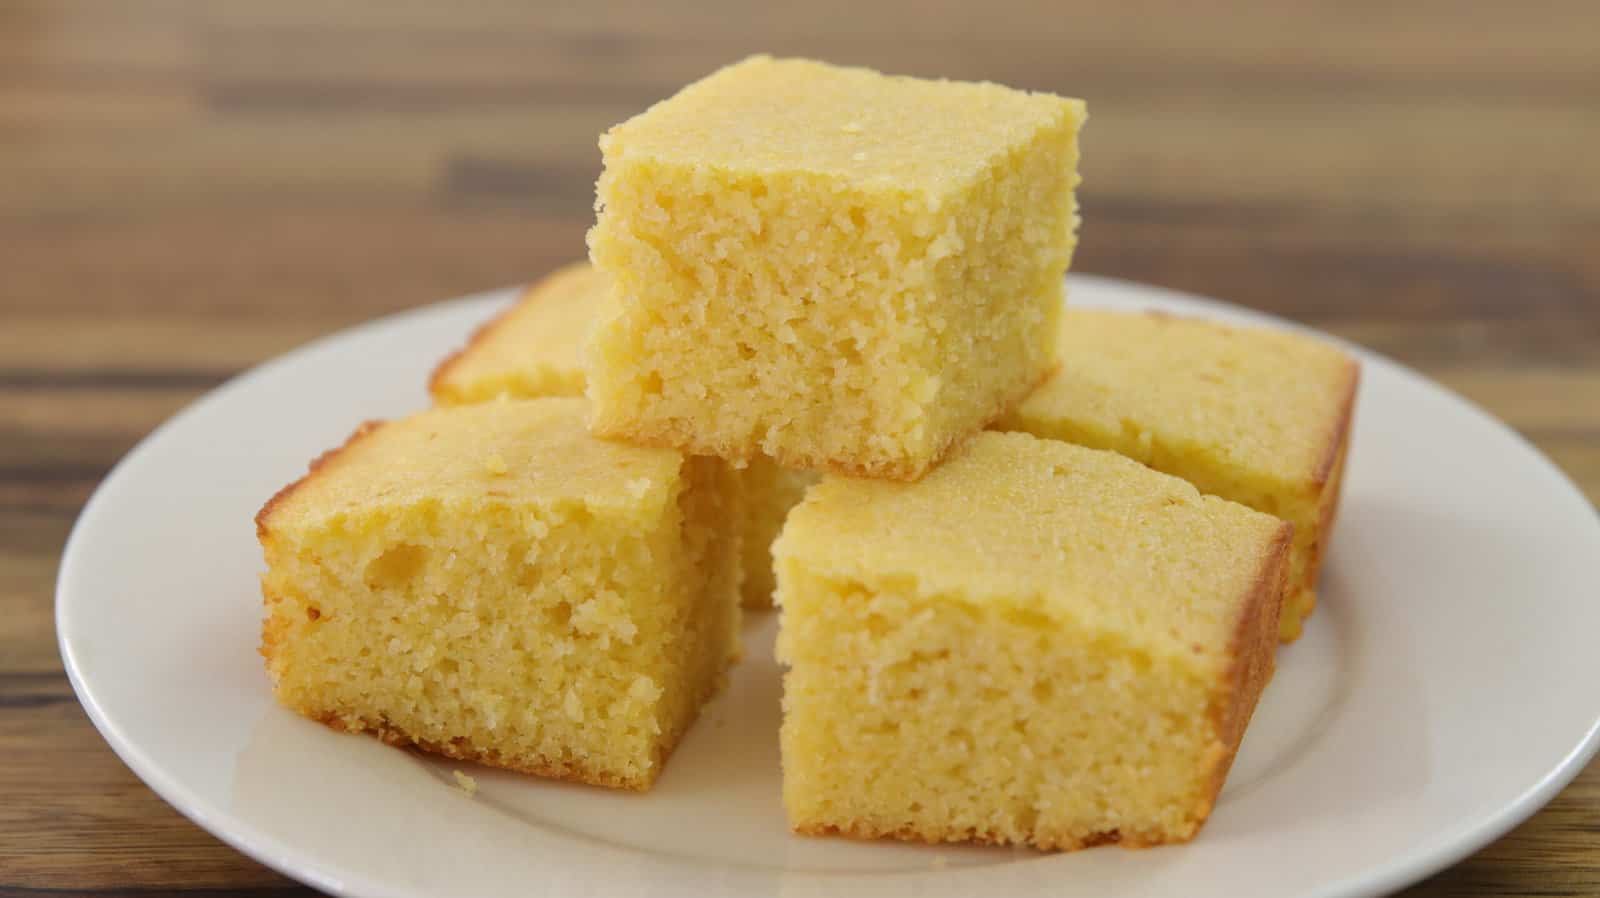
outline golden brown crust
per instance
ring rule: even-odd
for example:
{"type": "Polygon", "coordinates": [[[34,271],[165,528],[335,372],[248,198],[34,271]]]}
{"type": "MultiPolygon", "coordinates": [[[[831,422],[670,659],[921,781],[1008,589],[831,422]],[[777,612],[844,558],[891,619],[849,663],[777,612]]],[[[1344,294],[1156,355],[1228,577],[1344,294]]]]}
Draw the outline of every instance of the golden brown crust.
{"type": "Polygon", "coordinates": [[[268,523],[273,513],[298,489],[317,475],[357,443],[379,430],[387,421],[374,419],[365,421],[357,427],[344,443],[315,457],[310,463],[306,474],[282,488],[263,505],[254,518],[259,542],[264,541],[269,533],[268,523]]]}
{"type": "Polygon", "coordinates": [[[444,381],[467,355],[507,323],[516,311],[536,298],[537,287],[545,281],[540,281],[523,289],[518,298],[512,305],[475,329],[464,345],[447,355],[431,372],[427,384],[428,393],[436,405],[443,403],[445,391],[444,381]]]}
{"type": "MultiPolygon", "coordinates": [[[[982,422],[969,432],[953,436],[924,463],[886,461],[867,463],[853,463],[842,460],[820,460],[779,451],[769,457],[781,467],[858,479],[881,479],[914,483],[939,464],[962,443],[987,430],[1022,402],[1058,370],[1058,366],[1046,370],[1039,378],[999,404],[982,422]]],[[[674,449],[689,455],[708,455],[722,458],[734,464],[747,464],[762,453],[758,450],[699,442],[690,435],[680,437],[678,428],[662,427],[651,429],[602,424],[591,411],[589,426],[592,433],[599,438],[620,440],[644,447],[674,449]]]]}
{"type": "Polygon", "coordinates": [[[479,343],[490,329],[499,325],[510,311],[506,310],[473,331],[466,344],[450,352],[437,364],[428,377],[426,388],[431,399],[435,405],[445,404],[446,398],[445,378],[450,375],[466,353],[479,343]]]}
{"type": "Polygon", "coordinates": [[[1313,486],[1320,509],[1315,530],[1299,583],[1292,584],[1285,603],[1293,610],[1294,629],[1281,635],[1281,642],[1293,642],[1302,634],[1304,621],[1314,613],[1318,600],[1316,588],[1342,493],[1342,481],[1353,424],[1355,400],[1359,385],[1360,369],[1356,360],[1348,359],[1347,374],[1341,392],[1340,413],[1331,431],[1323,459],[1315,473],[1313,486]]]}
{"type": "Polygon", "coordinates": [[[466,356],[501,328],[518,313],[537,302],[557,285],[575,274],[588,272],[591,266],[587,260],[566,263],[524,287],[513,304],[491,319],[474,330],[465,345],[446,356],[432,371],[427,382],[428,391],[436,405],[444,403],[444,381],[466,356]]]}
{"type": "Polygon", "coordinates": [[[1336,463],[1340,461],[1345,453],[1353,423],[1355,401],[1360,379],[1360,366],[1356,360],[1346,357],[1346,375],[1342,386],[1339,417],[1331,432],[1321,460],[1314,474],[1313,481],[1319,487],[1327,486],[1336,463]]]}
{"type": "MultiPolygon", "coordinates": [[[[414,738],[386,722],[349,721],[331,713],[311,717],[339,732],[371,734],[386,744],[402,748],[411,748],[449,758],[541,777],[632,791],[647,791],[653,784],[654,778],[630,778],[562,759],[552,759],[537,755],[508,757],[496,752],[479,750],[462,739],[441,742],[414,738]]],[[[653,770],[658,773],[672,747],[666,746],[653,770]]]]}
{"type": "Polygon", "coordinates": [[[1313,588],[1327,548],[1340,503],[1343,474],[1348,458],[1350,437],[1353,427],[1355,398],[1359,383],[1359,366],[1352,360],[1349,382],[1345,395],[1340,422],[1330,445],[1328,461],[1322,468],[1318,482],[1326,499],[1322,504],[1318,522],[1318,529],[1307,571],[1307,588],[1313,588]]]}
{"type": "Polygon", "coordinates": [[[1313,614],[1317,604],[1317,598],[1315,590],[1304,585],[1289,584],[1285,593],[1283,611],[1280,617],[1280,643],[1287,644],[1298,640],[1303,634],[1305,621],[1313,614]]]}
{"type": "Polygon", "coordinates": [[[1197,810],[1197,820],[1204,821],[1221,789],[1259,698],[1275,669],[1275,654],[1279,639],[1279,618],[1291,569],[1290,554],[1293,543],[1293,526],[1283,522],[1264,558],[1241,609],[1229,647],[1230,663],[1223,681],[1214,692],[1208,712],[1217,734],[1217,750],[1201,806],[1197,810]]]}
{"type": "Polygon", "coordinates": [[[1327,493],[1327,500],[1323,503],[1318,524],[1318,531],[1308,564],[1306,588],[1314,587],[1329,544],[1333,527],[1336,521],[1342,493],[1342,480],[1348,454],[1348,443],[1346,442],[1337,455],[1335,463],[1324,488],[1327,493]]]}
{"type": "MultiPolygon", "coordinates": [[[[980,830],[970,827],[963,828],[902,826],[897,828],[879,827],[868,821],[857,820],[843,823],[795,823],[791,830],[798,834],[816,837],[840,837],[864,841],[887,839],[928,844],[957,843],[995,845],[1019,844],[1014,840],[990,830],[980,830]]],[[[1113,844],[1129,849],[1140,849],[1188,841],[1194,834],[1168,833],[1153,831],[1126,831],[1117,829],[1079,834],[1034,829],[1023,844],[1043,852],[1065,852],[1113,844]]]]}
{"type": "Polygon", "coordinates": [[[1316,530],[1308,552],[1301,581],[1292,585],[1286,597],[1286,606],[1298,609],[1295,618],[1297,625],[1293,631],[1282,634],[1281,642],[1293,642],[1302,634],[1304,621],[1312,616],[1318,604],[1317,584],[1330,541],[1342,494],[1342,479],[1348,453],[1348,437],[1335,458],[1335,462],[1322,491],[1325,498],[1322,502],[1316,530]]]}

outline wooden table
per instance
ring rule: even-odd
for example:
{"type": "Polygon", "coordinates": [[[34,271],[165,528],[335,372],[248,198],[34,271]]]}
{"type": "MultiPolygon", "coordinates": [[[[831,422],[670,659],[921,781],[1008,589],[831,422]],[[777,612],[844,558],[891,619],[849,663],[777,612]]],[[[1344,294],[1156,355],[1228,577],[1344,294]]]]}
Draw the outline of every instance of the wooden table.
{"type": "MultiPolygon", "coordinates": [[[[323,333],[385,313],[527,278],[584,252],[599,131],[715,66],[755,50],[817,56],[916,74],[989,79],[1089,98],[1081,269],[1195,290],[1305,321],[1412,364],[1486,406],[1541,446],[1594,498],[1600,497],[1600,64],[1600,6],[1435,3],[1386,14],[1379,5],[1334,5],[1320,14],[1269,3],[1228,16],[1209,5],[1125,3],[1074,10],[1050,3],[792,4],[763,13],[737,2],[670,11],[590,3],[585,11],[539,11],[524,3],[408,4],[306,0],[201,3],[0,2],[0,896],[72,893],[301,894],[305,891],[233,851],[177,815],[126,770],[91,728],[61,672],[50,615],[58,551],[81,505],[112,463],[157,423],[228,376],[323,333]]],[[[1600,893],[1600,767],[1593,767],[1530,822],[1413,895],[1600,893]]]]}

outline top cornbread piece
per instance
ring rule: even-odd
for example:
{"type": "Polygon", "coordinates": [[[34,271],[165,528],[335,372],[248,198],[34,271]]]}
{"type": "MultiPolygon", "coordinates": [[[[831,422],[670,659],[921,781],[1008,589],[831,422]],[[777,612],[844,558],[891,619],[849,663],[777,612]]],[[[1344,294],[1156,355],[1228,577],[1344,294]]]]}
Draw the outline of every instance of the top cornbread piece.
{"type": "Polygon", "coordinates": [[[786,466],[901,479],[918,478],[954,443],[1014,405],[1058,364],[1054,335],[1061,309],[1062,279],[1074,249],[1077,134],[1086,114],[1082,102],[984,84],[916,80],[806,61],[754,57],[710,76],[603,135],[598,220],[589,238],[592,260],[612,281],[591,344],[588,393],[597,434],[741,460],[765,453],[786,466]]]}
{"type": "Polygon", "coordinates": [[[1325,342],[1283,331],[1230,326],[1161,314],[1072,309],[1066,312],[1060,334],[1061,353],[1071,361],[997,426],[1113,451],[1189,481],[1199,489],[1283,518],[1296,527],[1290,586],[1281,618],[1282,639],[1297,639],[1316,602],[1315,586],[1335,518],[1359,372],[1357,362],[1325,342]]]}
{"type": "MultiPolygon", "coordinates": [[[[528,287],[515,304],[476,332],[466,346],[443,361],[434,372],[428,386],[435,403],[445,406],[475,403],[501,398],[534,398],[583,395],[585,377],[580,351],[608,281],[586,261],[564,266],[528,287]]],[[[783,468],[764,457],[756,457],[735,474],[743,493],[743,606],[751,609],[769,609],[774,588],[770,548],[789,509],[800,499],[817,474],[783,468]]]]}
{"type": "Polygon", "coordinates": [[[919,839],[1024,842],[1051,850],[1115,841],[1139,845],[1190,838],[1206,818],[1273,663],[1290,528],[1282,521],[1210,495],[1118,455],[1018,433],[986,433],[971,439],[916,484],[828,477],[793,511],[775,548],[783,612],[777,654],[787,665],[782,740],[785,801],[793,826],[804,832],[919,839]]]}
{"type": "Polygon", "coordinates": [[[256,519],[267,567],[261,582],[267,610],[262,647],[278,701],[302,714],[342,729],[372,731],[388,741],[527,772],[633,789],[647,788],[738,652],[739,489],[721,460],[601,441],[586,433],[581,399],[541,399],[435,409],[363,429],[266,504],[256,519]]]}

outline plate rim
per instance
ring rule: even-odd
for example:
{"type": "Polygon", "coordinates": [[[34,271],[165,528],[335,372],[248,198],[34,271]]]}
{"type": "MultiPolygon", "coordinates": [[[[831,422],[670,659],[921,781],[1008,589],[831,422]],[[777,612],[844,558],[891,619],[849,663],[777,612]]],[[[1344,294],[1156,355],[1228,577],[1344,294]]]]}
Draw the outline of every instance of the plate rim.
{"type": "MultiPolygon", "coordinates": [[[[189,402],[146,434],[108,470],[77,514],[61,552],[53,597],[57,645],[69,683],[94,727],[122,762],[169,806],[233,849],[291,879],[332,894],[353,896],[386,895],[426,898],[425,893],[396,887],[357,871],[327,872],[328,863],[307,852],[293,847],[234,814],[216,807],[153,759],[122,731],[83,676],[73,636],[72,573],[82,540],[109,491],[164,433],[213,404],[222,401],[243,382],[277,368],[287,366],[333,342],[468,304],[496,305],[510,302],[521,287],[513,285],[467,294],[383,315],[334,330],[238,372],[189,402]]],[[[1511,800],[1477,817],[1419,840],[1404,855],[1391,862],[1326,882],[1306,894],[1320,898],[1379,894],[1409,885],[1463,860],[1527,820],[1571,783],[1600,751],[1600,717],[1594,717],[1579,741],[1550,769],[1511,800]]],[[[1150,295],[1274,327],[1308,333],[1341,346],[1367,364],[1376,363],[1403,378],[1441,394],[1460,410],[1507,435],[1532,457],[1546,477],[1552,476],[1567,497],[1587,508],[1596,525],[1600,527],[1600,511],[1570,476],[1528,438],[1469,398],[1386,355],[1287,318],[1188,291],[1111,276],[1072,272],[1067,277],[1069,297],[1074,284],[1150,295]]],[[[905,876],[914,874],[881,873],[874,876],[905,876]]]]}

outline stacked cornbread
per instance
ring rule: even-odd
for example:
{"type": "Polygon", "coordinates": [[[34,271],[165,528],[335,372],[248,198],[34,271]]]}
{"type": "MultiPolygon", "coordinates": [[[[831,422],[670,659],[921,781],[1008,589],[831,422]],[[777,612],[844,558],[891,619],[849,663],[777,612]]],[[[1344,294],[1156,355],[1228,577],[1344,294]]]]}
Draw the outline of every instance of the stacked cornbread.
{"type": "Polygon", "coordinates": [[[592,337],[588,391],[596,434],[742,460],[765,454],[787,467],[906,479],[919,477],[953,445],[1009,409],[1056,368],[1064,272],[1075,247],[1077,134],[1085,116],[1083,102],[982,84],[923,81],[807,62],[757,57],[718,72],[603,135],[598,218],[589,238],[592,259],[613,280],[592,337]]]}
{"type": "Polygon", "coordinates": [[[720,71],[606,133],[590,260],[549,275],[433,372],[433,411],[363,431],[261,511],[268,666],[283,704],[334,725],[520,770],[630,788],[647,788],[736,653],[739,607],[781,606],[783,800],[795,831],[934,841],[975,840],[1065,850],[1109,842],[1144,846],[1192,838],[1209,814],[1284,640],[1299,632],[1334,518],[1356,374],[1344,355],[1304,338],[1136,315],[1063,311],[1063,276],[1075,247],[1079,101],[982,84],[916,80],[804,61],[755,57],[720,71]]]}

